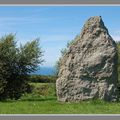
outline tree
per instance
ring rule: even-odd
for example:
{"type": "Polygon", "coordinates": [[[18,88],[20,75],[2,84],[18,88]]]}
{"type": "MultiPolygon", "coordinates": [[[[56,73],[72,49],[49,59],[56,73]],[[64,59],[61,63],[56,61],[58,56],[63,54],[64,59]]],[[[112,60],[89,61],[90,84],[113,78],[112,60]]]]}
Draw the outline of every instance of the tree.
{"type": "Polygon", "coordinates": [[[32,42],[28,42],[24,45],[20,45],[18,48],[15,39],[15,35],[11,34],[10,34],[6,36],[5,36],[0,39],[0,97],[1,101],[3,99],[11,98],[9,99],[19,99],[21,96],[25,91],[27,85],[27,79],[30,73],[35,71],[36,69],[37,71],[37,66],[43,62],[42,55],[43,57],[43,53],[40,47],[39,46],[39,39],[33,40],[32,42]]]}

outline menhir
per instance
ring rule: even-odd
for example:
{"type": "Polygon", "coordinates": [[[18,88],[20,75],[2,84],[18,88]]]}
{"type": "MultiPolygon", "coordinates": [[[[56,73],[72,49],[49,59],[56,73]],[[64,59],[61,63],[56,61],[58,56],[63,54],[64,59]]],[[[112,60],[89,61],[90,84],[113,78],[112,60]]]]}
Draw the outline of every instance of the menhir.
{"type": "Polygon", "coordinates": [[[60,62],[60,68],[57,81],[56,80],[56,84],[57,96],[59,101],[73,102],[77,102],[82,100],[93,99],[102,99],[108,101],[116,101],[118,98],[117,86],[118,82],[117,69],[117,51],[116,44],[113,40],[109,34],[107,29],[104,24],[101,17],[99,16],[95,16],[97,17],[92,17],[88,19],[84,26],[80,35],[70,46],[69,48],[62,58],[60,62]]]}

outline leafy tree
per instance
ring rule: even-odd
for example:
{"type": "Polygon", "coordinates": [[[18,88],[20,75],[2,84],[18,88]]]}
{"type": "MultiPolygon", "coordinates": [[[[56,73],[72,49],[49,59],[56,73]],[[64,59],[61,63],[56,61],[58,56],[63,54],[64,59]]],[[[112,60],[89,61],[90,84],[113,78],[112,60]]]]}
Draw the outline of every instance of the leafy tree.
{"type": "Polygon", "coordinates": [[[0,39],[0,97],[1,101],[3,99],[11,98],[9,99],[19,99],[24,92],[25,92],[26,88],[27,85],[28,87],[27,80],[29,73],[34,72],[37,68],[38,64],[40,64],[43,62],[42,55],[43,55],[40,47],[39,46],[39,39],[33,40],[32,42],[28,42],[24,45],[20,45],[18,48],[15,39],[15,35],[11,34],[10,34],[6,36],[5,36],[0,39]]]}

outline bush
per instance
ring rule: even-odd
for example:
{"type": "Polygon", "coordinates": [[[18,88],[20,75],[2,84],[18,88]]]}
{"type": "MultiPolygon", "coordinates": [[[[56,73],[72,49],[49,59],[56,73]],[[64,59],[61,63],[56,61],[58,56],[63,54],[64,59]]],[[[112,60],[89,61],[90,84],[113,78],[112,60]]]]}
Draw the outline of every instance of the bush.
{"type": "Polygon", "coordinates": [[[28,75],[29,73],[34,72],[37,68],[38,64],[40,64],[44,61],[40,58],[42,58],[42,52],[39,46],[39,40],[37,39],[27,43],[24,46],[20,45],[20,47],[17,47],[14,34],[13,36],[12,34],[5,36],[0,39],[0,100],[11,99],[19,99],[24,92],[25,92],[27,83],[28,75]]]}
{"type": "Polygon", "coordinates": [[[37,96],[55,96],[56,95],[55,84],[56,83],[31,83],[29,84],[33,86],[32,95],[37,96]]]}
{"type": "Polygon", "coordinates": [[[26,87],[25,92],[29,94],[30,93],[32,93],[35,87],[34,85],[30,84],[26,84],[26,85],[25,89],[26,87]]]}
{"type": "Polygon", "coordinates": [[[29,82],[42,83],[55,83],[57,78],[56,76],[52,76],[38,75],[31,75],[30,77],[29,75],[29,80],[28,78],[29,82]]]}

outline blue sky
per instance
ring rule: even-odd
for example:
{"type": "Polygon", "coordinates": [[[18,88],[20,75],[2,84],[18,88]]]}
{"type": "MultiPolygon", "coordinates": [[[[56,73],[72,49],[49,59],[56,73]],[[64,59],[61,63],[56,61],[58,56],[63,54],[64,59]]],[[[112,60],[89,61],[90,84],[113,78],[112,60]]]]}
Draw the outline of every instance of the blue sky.
{"type": "Polygon", "coordinates": [[[56,61],[57,61],[60,56],[60,50],[66,46],[67,42],[73,39],[78,34],[79,34],[83,26],[83,25],[88,18],[92,16],[102,16],[104,22],[114,40],[118,41],[119,39],[120,41],[120,7],[118,6],[0,6],[0,36],[11,33],[16,33],[16,37],[18,42],[23,44],[36,38],[40,38],[40,44],[44,52],[44,58],[46,62],[42,65],[45,66],[54,66],[56,61]]]}

